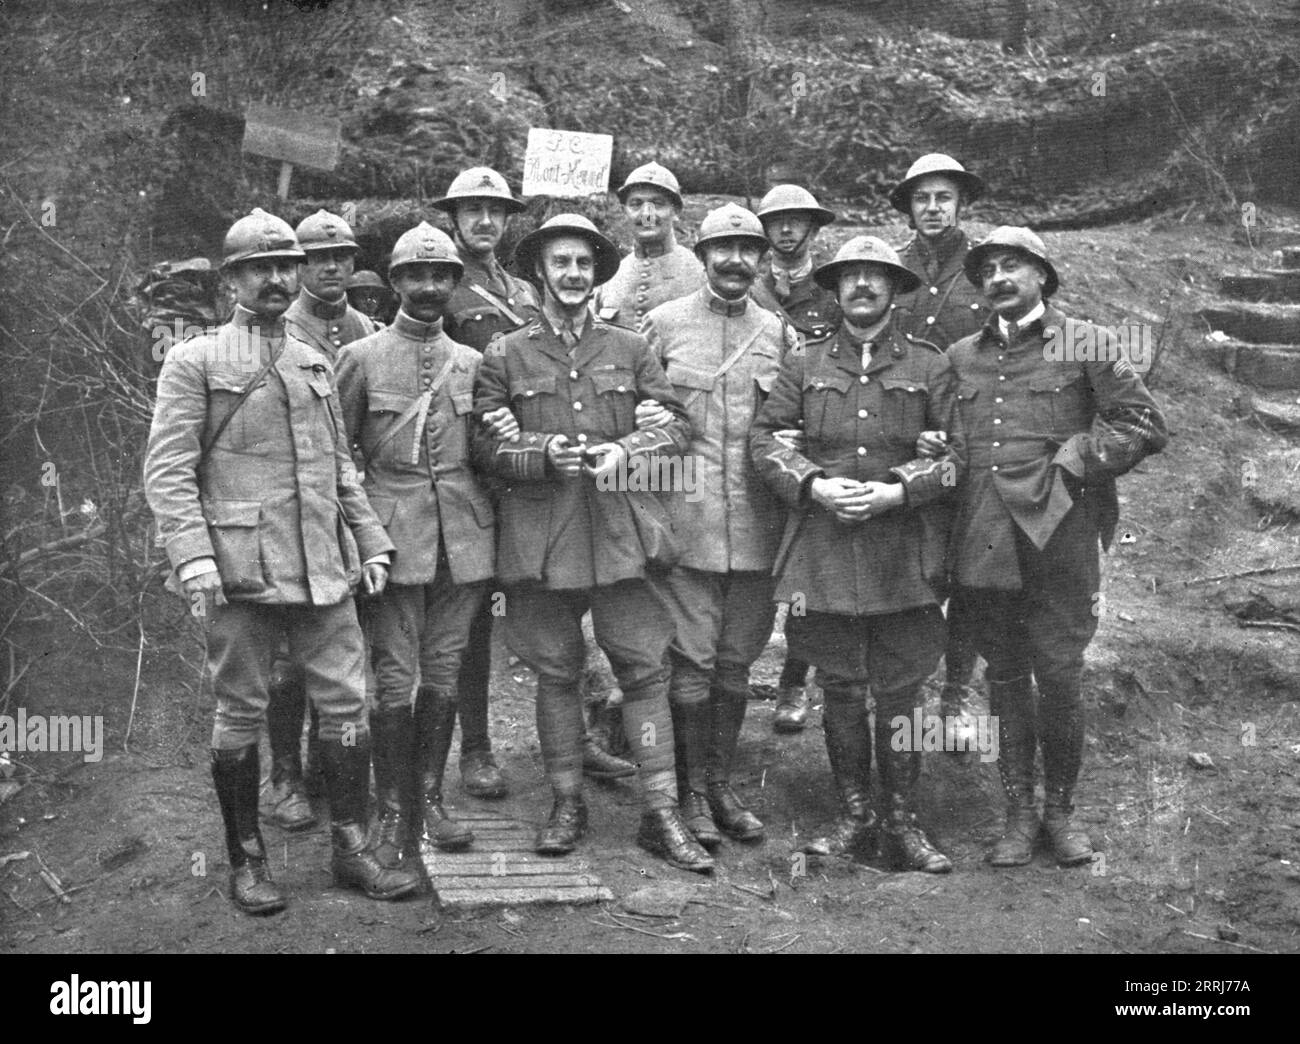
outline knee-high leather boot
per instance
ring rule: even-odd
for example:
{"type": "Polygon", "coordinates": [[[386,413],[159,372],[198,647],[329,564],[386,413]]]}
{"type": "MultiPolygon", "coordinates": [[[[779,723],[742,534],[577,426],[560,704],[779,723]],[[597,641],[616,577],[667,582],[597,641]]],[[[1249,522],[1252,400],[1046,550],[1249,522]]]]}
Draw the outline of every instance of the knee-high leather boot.
{"type": "Polygon", "coordinates": [[[474,834],[468,827],[451,818],[442,806],[442,788],[457,712],[457,698],[453,690],[421,685],[417,691],[414,716],[417,751],[414,768],[419,809],[429,841],[442,850],[460,850],[472,844],[474,834]]]}
{"type": "Polygon", "coordinates": [[[840,815],[828,834],[814,838],[801,847],[804,852],[822,856],[856,856],[866,860],[875,855],[877,840],[877,818],[871,803],[870,787],[871,743],[869,720],[862,691],[854,686],[831,683],[824,688],[823,724],[828,758],[841,803],[840,815]]]}
{"type": "Polygon", "coordinates": [[[231,868],[230,883],[231,898],[245,913],[270,914],[284,909],[288,899],[272,880],[258,823],[259,751],[255,744],[235,750],[213,749],[211,753],[212,775],[224,824],[227,848],[231,868]]]}
{"type": "Polygon", "coordinates": [[[746,669],[738,670],[719,664],[718,681],[712,688],[710,698],[712,713],[712,747],[709,762],[708,800],[716,825],[729,836],[740,841],[759,841],[764,837],[764,826],[757,816],[744,805],[731,787],[730,778],[748,703],[748,673],[746,669]]]}
{"type": "Polygon", "coordinates": [[[1040,828],[1035,796],[1036,725],[1030,678],[1027,672],[1004,679],[990,673],[987,678],[990,692],[990,713],[997,718],[999,739],[998,770],[1007,800],[1005,820],[1002,834],[989,851],[988,860],[992,866],[1005,867],[1025,865],[1031,862],[1034,842],[1040,828]]]}

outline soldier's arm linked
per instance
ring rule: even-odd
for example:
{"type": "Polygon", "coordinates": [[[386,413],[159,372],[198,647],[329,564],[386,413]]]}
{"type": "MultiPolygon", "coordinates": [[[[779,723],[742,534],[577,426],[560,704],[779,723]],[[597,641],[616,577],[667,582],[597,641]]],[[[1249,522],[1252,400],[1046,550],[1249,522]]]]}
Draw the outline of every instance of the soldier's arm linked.
{"type": "Polygon", "coordinates": [[[493,341],[484,353],[475,383],[474,398],[474,414],[480,423],[474,425],[471,437],[471,453],[474,464],[483,474],[496,476],[512,481],[546,481],[552,477],[548,472],[548,449],[557,434],[520,430],[517,440],[503,440],[483,420],[504,406],[514,412],[511,403],[507,359],[499,341],[493,341]]]}
{"type": "Polygon", "coordinates": [[[683,453],[690,444],[692,433],[691,425],[686,413],[649,342],[643,341],[643,350],[636,362],[636,396],[639,403],[650,399],[659,404],[672,415],[668,423],[647,429],[638,429],[613,441],[622,447],[630,458],[638,454],[649,456],[667,455],[674,456],[683,453]]]}
{"type": "Polygon", "coordinates": [[[364,468],[364,459],[361,447],[362,422],[366,416],[367,400],[364,371],[350,345],[345,345],[340,351],[336,364],[336,379],[344,428],[348,444],[354,451],[354,463],[358,470],[364,468]]]}
{"type": "Polygon", "coordinates": [[[907,506],[919,507],[951,494],[964,477],[966,462],[965,434],[957,407],[957,380],[955,371],[946,356],[938,356],[928,382],[925,423],[929,428],[941,431],[947,436],[942,453],[933,457],[920,451],[921,443],[927,433],[923,432],[918,439],[918,458],[890,469],[901,481],[907,506]]]}
{"type": "Polygon", "coordinates": [[[782,362],[780,372],[771,391],[751,426],[750,435],[751,458],[760,476],[783,501],[793,507],[805,506],[810,500],[812,480],[824,476],[824,469],[814,464],[797,449],[778,435],[802,427],[802,389],[806,356],[801,352],[790,352],[782,362]]]}

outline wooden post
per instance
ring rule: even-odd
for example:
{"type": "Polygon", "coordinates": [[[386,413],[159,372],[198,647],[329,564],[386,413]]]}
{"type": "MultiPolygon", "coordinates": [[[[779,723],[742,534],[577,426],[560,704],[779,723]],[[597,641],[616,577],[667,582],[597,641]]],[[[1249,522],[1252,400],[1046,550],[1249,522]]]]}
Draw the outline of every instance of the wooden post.
{"type": "Polygon", "coordinates": [[[278,195],[280,199],[287,200],[289,192],[290,183],[293,170],[293,165],[286,161],[281,163],[278,181],[278,195]]]}

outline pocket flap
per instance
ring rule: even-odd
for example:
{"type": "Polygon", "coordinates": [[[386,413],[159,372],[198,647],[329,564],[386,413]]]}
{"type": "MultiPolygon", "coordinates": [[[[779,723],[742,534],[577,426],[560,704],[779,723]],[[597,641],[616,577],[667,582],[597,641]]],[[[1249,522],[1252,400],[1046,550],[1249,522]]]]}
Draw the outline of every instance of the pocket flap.
{"type": "Polygon", "coordinates": [[[778,370],[772,369],[755,376],[755,381],[761,391],[765,394],[770,394],[777,378],[778,374],[778,370]]]}
{"type": "Polygon", "coordinates": [[[537,374],[517,378],[510,381],[510,393],[512,397],[520,397],[529,398],[539,394],[555,394],[556,380],[554,374],[537,374]]]}
{"type": "Polygon", "coordinates": [[[883,376],[880,381],[885,390],[928,394],[928,385],[923,381],[912,378],[893,376],[883,376]]]}
{"type": "Polygon", "coordinates": [[[228,528],[235,527],[257,527],[260,517],[261,501],[211,500],[206,503],[207,522],[212,526],[228,528]]]}
{"type": "Polygon", "coordinates": [[[683,387],[707,391],[711,389],[714,383],[712,373],[690,368],[675,362],[669,361],[666,374],[670,383],[683,387]]]}
{"type": "Polygon", "coordinates": [[[207,375],[207,384],[210,390],[223,391],[241,395],[248,383],[254,375],[237,373],[226,371],[209,371],[207,375]]]}
{"type": "Polygon", "coordinates": [[[1042,392],[1059,392],[1070,385],[1076,383],[1082,376],[1078,371],[1072,372],[1052,372],[1030,376],[1028,386],[1031,391],[1042,392]]]}
{"type": "Polygon", "coordinates": [[[459,416],[470,414],[473,409],[473,395],[472,391],[452,393],[451,397],[454,413],[459,416]]]}
{"type": "Polygon", "coordinates": [[[631,371],[615,371],[595,372],[590,376],[596,393],[624,393],[635,390],[635,384],[631,371]]]}
{"type": "Polygon", "coordinates": [[[372,413],[391,412],[401,415],[415,400],[416,396],[398,392],[378,390],[370,390],[367,394],[367,410],[372,413]]]}
{"type": "Polygon", "coordinates": [[[805,375],[803,386],[804,391],[813,390],[823,390],[832,389],[841,393],[847,393],[853,384],[853,379],[847,375],[842,373],[830,374],[814,374],[805,375]]]}
{"type": "Polygon", "coordinates": [[[964,401],[972,401],[979,395],[979,386],[973,383],[963,382],[959,385],[958,392],[958,398],[964,401]]]}

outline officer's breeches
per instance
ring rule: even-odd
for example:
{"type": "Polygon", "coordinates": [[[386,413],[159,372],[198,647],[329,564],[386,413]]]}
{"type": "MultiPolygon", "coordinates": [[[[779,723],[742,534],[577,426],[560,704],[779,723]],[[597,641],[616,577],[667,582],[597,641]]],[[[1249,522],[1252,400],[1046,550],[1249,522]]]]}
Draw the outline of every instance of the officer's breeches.
{"type": "Polygon", "coordinates": [[[775,581],[769,574],[755,572],[715,573],[679,567],[656,579],[653,584],[672,620],[675,634],[670,647],[673,662],[684,661],[699,671],[709,673],[722,666],[748,669],[761,654],[771,634],[776,608],[773,597],[775,581]]]}
{"type": "Polygon", "coordinates": [[[207,668],[213,680],[217,706],[211,746],[218,749],[237,749],[257,743],[266,712],[272,661],[282,639],[287,640],[290,658],[302,668],[307,696],[319,711],[321,740],[341,740],[346,732],[358,740],[368,732],[365,703],[365,649],[352,598],[331,606],[267,605],[235,601],[210,608],[207,641],[207,668]]]}
{"type": "Polygon", "coordinates": [[[380,707],[409,707],[415,682],[445,690],[454,689],[468,642],[471,622],[481,604],[485,591],[485,583],[453,584],[449,569],[440,569],[433,583],[389,585],[368,613],[368,630],[377,682],[377,697],[380,707]]]}

